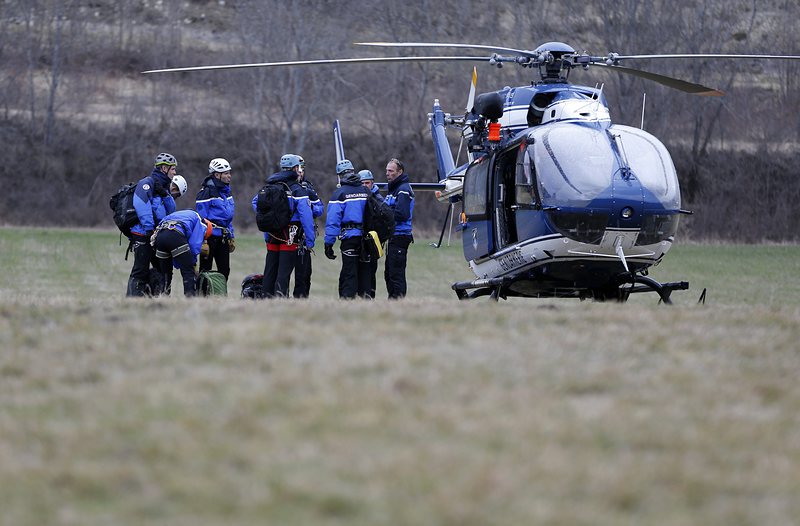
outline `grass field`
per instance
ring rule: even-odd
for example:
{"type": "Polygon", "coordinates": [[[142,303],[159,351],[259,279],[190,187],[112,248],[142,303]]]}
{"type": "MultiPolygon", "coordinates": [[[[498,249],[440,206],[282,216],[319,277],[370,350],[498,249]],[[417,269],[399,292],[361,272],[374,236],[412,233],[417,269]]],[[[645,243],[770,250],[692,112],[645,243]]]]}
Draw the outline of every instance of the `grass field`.
{"type": "Polygon", "coordinates": [[[316,256],[311,300],[254,302],[236,298],[243,275],[263,269],[263,244],[256,235],[241,237],[234,255],[229,298],[130,300],[122,298],[130,266],[114,232],[1,228],[0,243],[0,525],[257,524],[438,525],[535,524],[779,525],[800,523],[800,343],[800,246],[677,245],[651,276],[663,281],[688,280],[692,290],[674,293],[674,307],[658,306],[654,295],[641,295],[622,305],[563,300],[457,301],[448,285],[471,276],[457,246],[436,251],[420,240],[410,251],[408,299],[390,303],[381,284],[375,302],[341,302],[335,298],[339,263],[316,256]],[[708,290],[706,305],[696,304],[704,286],[708,290]]]}

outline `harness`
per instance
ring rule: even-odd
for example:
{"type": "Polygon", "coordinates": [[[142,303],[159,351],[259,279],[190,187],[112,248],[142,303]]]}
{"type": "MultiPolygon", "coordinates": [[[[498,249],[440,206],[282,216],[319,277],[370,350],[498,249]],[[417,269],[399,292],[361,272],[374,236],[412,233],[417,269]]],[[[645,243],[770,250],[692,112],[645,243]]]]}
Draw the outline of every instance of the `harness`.
{"type": "MultiPolygon", "coordinates": [[[[162,259],[175,258],[189,251],[190,249],[188,242],[168,252],[156,249],[156,257],[162,259]]],[[[155,247],[156,238],[159,232],[166,229],[180,232],[178,228],[180,221],[174,220],[170,220],[168,221],[162,221],[155,230],[150,240],[151,246],[155,247]]]]}

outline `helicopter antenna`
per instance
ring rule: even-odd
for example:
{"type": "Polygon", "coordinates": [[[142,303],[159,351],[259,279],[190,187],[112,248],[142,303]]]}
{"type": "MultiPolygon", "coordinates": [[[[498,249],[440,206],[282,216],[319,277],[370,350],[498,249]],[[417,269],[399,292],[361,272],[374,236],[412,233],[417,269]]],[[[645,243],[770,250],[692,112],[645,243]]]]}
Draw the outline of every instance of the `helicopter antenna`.
{"type": "Polygon", "coordinates": [[[646,92],[643,92],[642,112],[641,117],[641,122],[640,129],[644,130],[644,121],[646,102],[646,92]]]}
{"type": "Polygon", "coordinates": [[[604,87],[604,83],[601,83],[600,86],[599,91],[597,95],[597,100],[595,108],[595,113],[599,111],[600,104],[603,91],[604,87]]]}

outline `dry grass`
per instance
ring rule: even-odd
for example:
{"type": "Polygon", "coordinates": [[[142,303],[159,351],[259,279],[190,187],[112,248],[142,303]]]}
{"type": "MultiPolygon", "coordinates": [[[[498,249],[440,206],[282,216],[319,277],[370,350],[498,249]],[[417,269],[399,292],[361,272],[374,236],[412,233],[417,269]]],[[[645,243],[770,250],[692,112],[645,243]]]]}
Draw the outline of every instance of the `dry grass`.
{"type": "MultiPolygon", "coordinates": [[[[412,263],[433,273],[412,285],[413,296],[403,302],[339,302],[330,293],[338,266],[318,259],[312,301],[185,300],[179,297],[153,301],[121,299],[127,265],[97,275],[88,294],[86,277],[78,271],[79,288],[67,280],[34,279],[10,264],[15,254],[51,245],[61,259],[29,261],[32,268],[67,276],[58,265],[81,253],[81,260],[103,263],[111,234],[26,230],[22,241],[13,231],[1,230],[0,247],[4,271],[18,277],[0,282],[0,524],[444,524],[795,524],[800,512],[800,390],[794,378],[800,367],[800,301],[783,301],[780,290],[742,285],[738,295],[711,287],[709,297],[726,299],[705,307],[694,305],[696,294],[682,296],[677,308],[658,307],[653,299],[618,305],[569,302],[457,302],[440,282],[451,278],[433,271],[440,258],[463,266],[456,252],[428,253],[421,243],[412,249],[412,263]],[[21,289],[42,280],[55,288],[50,295],[21,289]]],[[[664,276],[719,283],[723,276],[702,274],[705,247],[691,247],[675,255],[674,266],[689,273],[664,276]]],[[[797,247],[767,247],[778,252],[744,251],[743,257],[759,258],[765,273],[772,262],[796,260],[797,247]]],[[[257,241],[250,238],[235,256],[240,273],[262,260],[257,241]]],[[[783,280],[782,288],[796,291],[797,272],[783,280]]]]}

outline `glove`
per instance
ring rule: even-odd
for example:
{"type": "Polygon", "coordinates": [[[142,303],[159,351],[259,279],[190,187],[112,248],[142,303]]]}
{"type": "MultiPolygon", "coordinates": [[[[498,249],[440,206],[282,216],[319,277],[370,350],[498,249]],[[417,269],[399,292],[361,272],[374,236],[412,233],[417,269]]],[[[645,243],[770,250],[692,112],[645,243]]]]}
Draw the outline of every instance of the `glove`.
{"type": "Polygon", "coordinates": [[[331,260],[335,260],[336,256],[333,249],[333,244],[326,243],[324,248],[324,252],[326,257],[331,260]]]}
{"type": "Polygon", "coordinates": [[[203,242],[200,249],[200,255],[203,257],[207,257],[209,253],[209,246],[207,242],[203,242]]]}
{"type": "Polygon", "coordinates": [[[234,252],[236,247],[234,238],[230,238],[228,241],[229,253],[233,253],[234,252]]]}
{"type": "Polygon", "coordinates": [[[155,182],[153,187],[153,191],[154,195],[156,195],[163,198],[163,197],[167,197],[168,193],[161,183],[157,182],[155,182]]]}

